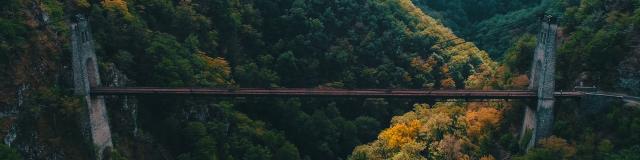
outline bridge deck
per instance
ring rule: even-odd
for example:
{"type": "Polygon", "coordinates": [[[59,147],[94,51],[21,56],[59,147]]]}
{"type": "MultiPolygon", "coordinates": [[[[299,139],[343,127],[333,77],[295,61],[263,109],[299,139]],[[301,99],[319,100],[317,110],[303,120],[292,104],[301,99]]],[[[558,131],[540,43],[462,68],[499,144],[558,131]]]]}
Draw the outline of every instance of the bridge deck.
{"type": "MultiPolygon", "coordinates": [[[[235,89],[219,88],[165,88],[143,87],[121,88],[100,87],[96,88],[91,88],[90,95],[151,95],[155,94],[174,95],[207,95],[225,97],[263,97],[272,96],[295,97],[361,97],[400,98],[430,98],[453,99],[528,99],[538,97],[534,91],[524,90],[431,90],[409,89],[330,89],[308,88],[281,88],[275,89],[253,88],[239,88],[235,89]]],[[[555,92],[556,97],[579,97],[585,94],[581,92],[555,92]]]]}

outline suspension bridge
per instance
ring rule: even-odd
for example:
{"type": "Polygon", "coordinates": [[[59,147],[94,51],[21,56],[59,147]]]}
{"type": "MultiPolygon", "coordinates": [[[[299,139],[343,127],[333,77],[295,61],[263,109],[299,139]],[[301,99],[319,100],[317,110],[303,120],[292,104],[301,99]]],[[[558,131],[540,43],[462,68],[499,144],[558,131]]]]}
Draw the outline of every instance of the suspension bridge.
{"type": "MultiPolygon", "coordinates": [[[[101,159],[102,155],[106,154],[105,150],[113,147],[104,96],[170,95],[203,95],[217,97],[351,97],[437,99],[460,99],[464,101],[471,101],[475,99],[530,99],[537,103],[526,108],[522,128],[521,139],[530,139],[527,143],[528,148],[533,147],[537,140],[550,136],[553,123],[553,110],[555,98],[592,99],[584,97],[601,96],[596,93],[573,91],[568,92],[556,91],[554,80],[555,70],[555,53],[557,25],[553,23],[553,17],[546,17],[542,19],[541,31],[538,35],[537,46],[534,53],[530,76],[529,88],[524,90],[435,90],[413,89],[337,89],[315,88],[191,88],[187,87],[179,88],[153,87],[107,87],[101,86],[94,46],[88,22],[85,18],[78,16],[77,21],[71,24],[71,42],[73,66],[74,88],[74,94],[85,97],[87,111],[85,119],[87,133],[94,147],[96,159],[101,159]],[[526,131],[532,133],[531,137],[524,137],[526,131]]],[[[626,101],[640,101],[640,98],[621,96],[626,101]]],[[[443,44],[458,38],[435,44],[439,48],[443,44]]],[[[604,94],[619,99],[620,95],[604,94]]]]}
{"type": "MultiPolygon", "coordinates": [[[[167,95],[206,95],[222,97],[315,97],[358,97],[381,98],[426,98],[449,99],[530,99],[538,97],[536,92],[528,90],[432,90],[410,89],[332,89],[310,88],[270,88],[266,89],[262,88],[174,88],[148,87],[129,87],[125,88],[109,87],[96,87],[90,89],[90,95],[145,95],[158,94],[167,95]]],[[[555,92],[554,97],[573,98],[579,98],[586,93],[575,91],[570,92],[555,92]]]]}

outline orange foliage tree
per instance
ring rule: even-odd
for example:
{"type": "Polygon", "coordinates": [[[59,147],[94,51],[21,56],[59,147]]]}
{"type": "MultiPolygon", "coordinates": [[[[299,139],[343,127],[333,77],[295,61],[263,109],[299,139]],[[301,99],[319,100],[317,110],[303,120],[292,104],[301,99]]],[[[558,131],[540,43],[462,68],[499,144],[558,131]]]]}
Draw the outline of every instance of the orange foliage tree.
{"type": "Polygon", "coordinates": [[[512,88],[517,89],[525,89],[529,84],[529,80],[528,76],[523,74],[513,78],[511,81],[512,85],[512,88]]]}
{"type": "Polygon", "coordinates": [[[476,110],[471,110],[466,112],[464,119],[467,127],[467,134],[471,137],[477,137],[481,135],[483,130],[491,128],[498,125],[501,118],[501,112],[495,108],[489,107],[483,107],[476,110]]]}
{"type": "Polygon", "coordinates": [[[127,2],[124,0],[103,0],[101,3],[103,7],[109,11],[113,12],[120,13],[123,15],[125,19],[133,19],[133,14],[132,16],[128,9],[127,2]]]}
{"type": "Polygon", "coordinates": [[[198,52],[195,57],[200,66],[197,71],[195,77],[197,84],[204,86],[226,86],[234,83],[231,79],[231,68],[228,63],[225,59],[220,57],[214,58],[208,56],[202,52],[198,52]]]}
{"type": "MultiPolygon", "coordinates": [[[[449,102],[447,103],[437,103],[432,107],[421,104],[416,104],[414,110],[401,116],[397,116],[392,119],[390,128],[384,130],[374,142],[356,147],[352,154],[351,159],[424,159],[428,158],[437,159],[477,159],[490,160],[494,158],[481,150],[478,144],[470,140],[470,135],[477,136],[483,136],[483,129],[494,127],[498,125],[502,115],[501,111],[494,105],[500,103],[475,103],[449,102]],[[425,151],[429,153],[429,157],[423,157],[425,151]],[[470,103],[476,106],[467,108],[470,103]]],[[[418,27],[405,30],[407,32],[416,31],[411,34],[423,34],[435,37],[436,43],[435,52],[427,58],[413,57],[409,64],[421,74],[433,74],[436,79],[431,79],[433,83],[440,83],[441,88],[491,89],[495,86],[501,87],[507,83],[508,75],[497,72],[498,64],[492,61],[486,52],[479,49],[472,43],[459,39],[447,28],[434,19],[425,14],[409,0],[398,0],[397,2],[401,8],[417,19],[418,27]],[[456,86],[456,82],[464,81],[464,86],[456,86]]]]}

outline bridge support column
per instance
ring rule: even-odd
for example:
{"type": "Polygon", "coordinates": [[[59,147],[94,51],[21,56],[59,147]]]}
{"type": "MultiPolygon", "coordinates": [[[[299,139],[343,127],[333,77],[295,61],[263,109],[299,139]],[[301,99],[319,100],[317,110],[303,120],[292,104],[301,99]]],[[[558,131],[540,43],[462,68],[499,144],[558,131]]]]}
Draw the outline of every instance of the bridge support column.
{"type": "Polygon", "coordinates": [[[84,96],[85,100],[85,104],[84,115],[82,120],[83,126],[83,134],[87,135],[91,142],[95,159],[102,159],[105,155],[110,154],[110,149],[113,147],[107,112],[103,96],[92,96],[89,94],[90,88],[100,86],[100,78],[97,63],[97,58],[94,51],[94,47],[88,22],[85,18],[79,15],[77,18],[77,23],[71,24],[72,62],[74,81],[74,93],[79,96],[84,96]]]}
{"type": "Polygon", "coordinates": [[[552,134],[553,121],[553,117],[555,82],[555,47],[557,28],[553,17],[547,16],[543,18],[541,33],[540,32],[537,38],[537,46],[534,53],[531,73],[530,74],[530,80],[529,89],[532,90],[537,91],[537,102],[535,108],[526,108],[525,113],[523,127],[521,134],[521,141],[527,149],[533,147],[538,140],[548,137],[552,134]]]}

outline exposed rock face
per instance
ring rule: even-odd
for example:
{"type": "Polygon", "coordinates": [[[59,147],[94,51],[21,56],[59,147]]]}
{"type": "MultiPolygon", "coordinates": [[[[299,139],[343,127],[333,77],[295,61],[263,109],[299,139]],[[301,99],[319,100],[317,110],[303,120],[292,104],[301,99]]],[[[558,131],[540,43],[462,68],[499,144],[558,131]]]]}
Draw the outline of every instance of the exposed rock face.
{"type": "Polygon", "coordinates": [[[618,85],[619,89],[620,88],[624,91],[634,95],[640,95],[640,36],[636,36],[634,49],[630,56],[620,63],[618,70],[620,77],[618,85]]]}
{"type": "Polygon", "coordinates": [[[33,94],[36,90],[44,88],[52,88],[52,85],[59,85],[65,87],[60,81],[60,74],[67,73],[61,64],[56,62],[56,57],[60,54],[61,42],[66,39],[58,37],[56,32],[45,25],[50,22],[47,14],[40,1],[33,1],[25,6],[26,8],[19,14],[24,17],[23,24],[30,29],[30,34],[24,38],[28,41],[28,45],[19,49],[15,54],[17,60],[10,63],[11,67],[6,69],[8,73],[7,77],[12,80],[12,85],[2,89],[1,96],[11,97],[8,101],[0,101],[0,117],[3,123],[0,129],[0,137],[5,145],[9,145],[20,153],[24,159],[84,159],[80,156],[70,156],[66,155],[63,148],[57,145],[61,140],[59,134],[49,132],[51,128],[56,128],[49,125],[56,122],[45,120],[51,117],[52,113],[46,113],[47,109],[53,108],[53,105],[44,103],[38,104],[32,103],[34,98],[33,94]]]}
{"type": "Polygon", "coordinates": [[[17,116],[19,112],[18,109],[22,107],[24,100],[24,92],[28,89],[28,85],[22,85],[17,89],[16,96],[16,100],[15,105],[9,105],[5,107],[1,107],[3,110],[0,111],[0,119],[10,119],[10,121],[3,127],[7,127],[9,128],[4,128],[2,129],[7,129],[7,131],[4,135],[4,139],[3,140],[4,144],[11,146],[11,145],[15,140],[17,136],[17,125],[18,124],[14,123],[17,116]]]}
{"type": "MultiPolygon", "coordinates": [[[[135,137],[139,137],[139,130],[137,116],[138,112],[138,108],[137,99],[131,96],[108,96],[106,101],[110,115],[111,124],[114,134],[120,134],[124,133],[130,136],[135,137]]],[[[115,67],[115,64],[107,64],[105,70],[101,73],[101,77],[104,77],[103,86],[116,87],[126,87],[131,82],[124,73],[115,67]]]]}

